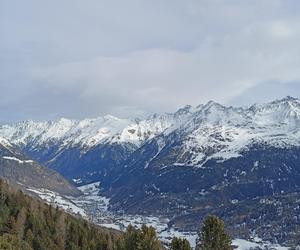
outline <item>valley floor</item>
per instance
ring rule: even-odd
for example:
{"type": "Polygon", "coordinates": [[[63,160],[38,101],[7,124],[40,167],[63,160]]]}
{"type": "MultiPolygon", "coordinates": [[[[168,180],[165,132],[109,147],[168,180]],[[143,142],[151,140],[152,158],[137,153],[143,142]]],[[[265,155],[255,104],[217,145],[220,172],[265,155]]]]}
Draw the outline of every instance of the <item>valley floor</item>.
{"type": "MultiPolygon", "coordinates": [[[[90,184],[79,187],[79,190],[82,191],[83,195],[78,197],[63,197],[56,193],[45,189],[28,189],[28,191],[33,192],[41,198],[54,206],[58,206],[70,213],[74,214],[78,214],[86,219],[104,227],[111,228],[124,231],[129,224],[139,227],[144,224],[155,228],[160,238],[163,242],[168,243],[175,236],[185,238],[189,241],[192,247],[196,245],[197,232],[189,232],[181,231],[177,228],[170,228],[168,225],[169,220],[166,218],[162,218],[151,216],[130,215],[122,213],[116,213],[109,211],[109,199],[98,194],[100,189],[100,182],[90,184]]],[[[259,249],[266,249],[283,250],[287,250],[289,248],[263,241],[257,237],[253,237],[251,241],[243,239],[233,239],[233,245],[237,246],[237,250],[249,250],[256,247],[259,249]]]]}

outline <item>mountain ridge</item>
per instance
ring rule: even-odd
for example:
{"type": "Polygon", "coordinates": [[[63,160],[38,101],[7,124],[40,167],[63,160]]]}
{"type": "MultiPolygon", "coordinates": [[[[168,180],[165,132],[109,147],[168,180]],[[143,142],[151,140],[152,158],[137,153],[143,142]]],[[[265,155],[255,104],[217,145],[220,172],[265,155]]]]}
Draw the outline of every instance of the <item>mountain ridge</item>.
{"type": "Polygon", "coordinates": [[[30,159],[11,145],[6,140],[0,139],[0,177],[8,181],[13,184],[22,188],[25,190],[29,188],[45,188],[50,190],[55,191],[63,195],[70,195],[77,196],[81,193],[59,174],[52,170],[45,167],[30,159]]]}
{"type": "MultiPolygon", "coordinates": [[[[0,125],[0,136],[19,147],[21,151],[33,159],[58,171],[70,179],[79,178],[85,175],[88,180],[94,174],[93,180],[103,179],[111,169],[105,169],[106,164],[117,169],[137,150],[149,141],[158,139],[161,149],[166,145],[165,139],[177,135],[175,140],[180,140],[177,150],[178,155],[174,165],[201,167],[211,158],[227,160],[233,157],[239,157],[241,151],[247,150],[253,144],[266,144],[276,147],[300,146],[300,131],[297,127],[300,123],[300,101],[290,96],[264,104],[255,104],[248,107],[227,107],[212,101],[195,107],[187,105],[173,113],[154,114],[143,120],[131,119],[122,119],[109,115],[92,119],[72,120],[63,118],[55,122],[37,122],[29,121],[8,125],[0,125]],[[69,167],[63,167],[68,157],[72,163],[69,167]],[[91,158],[100,162],[99,164],[90,161],[91,158]],[[73,164],[76,171],[72,172],[73,164]],[[97,173],[103,169],[102,173],[97,173]]],[[[158,151],[155,157],[159,157],[158,151]]]]}
{"type": "MultiPolygon", "coordinates": [[[[195,107],[188,105],[179,109],[173,113],[166,113],[149,115],[146,119],[129,118],[129,119],[115,117],[111,115],[107,115],[94,118],[89,118],[81,120],[61,118],[56,121],[35,122],[31,120],[8,124],[4,124],[0,125],[0,135],[4,138],[16,144],[28,143],[29,139],[37,139],[42,142],[53,139],[59,140],[71,137],[73,143],[77,144],[81,141],[83,146],[89,145],[92,147],[110,138],[112,142],[131,142],[139,139],[142,140],[148,139],[147,136],[142,137],[142,134],[136,138],[130,137],[130,134],[125,134],[126,130],[139,126],[138,128],[143,129],[148,132],[155,132],[159,133],[170,127],[188,121],[192,113],[195,117],[201,113],[216,122],[217,117],[210,116],[210,114],[224,112],[233,112],[242,115],[258,115],[268,108],[273,108],[279,106],[289,105],[283,112],[291,112],[286,116],[292,116],[292,111],[294,116],[300,115],[297,111],[300,107],[300,103],[299,99],[288,96],[265,104],[254,104],[249,107],[241,107],[225,106],[210,100],[205,104],[201,104],[195,107]],[[150,130],[149,125],[155,125],[150,130]],[[105,128],[109,128],[111,131],[105,131],[105,128]],[[117,134],[121,138],[116,138],[117,134]],[[294,110],[286,110],[289,108],[294,110]]],[[[65,140],[64,143],[70,142],[70,140],[65,140]]],[[[135,135],[131,130],[132,135],[135,135]]]]}

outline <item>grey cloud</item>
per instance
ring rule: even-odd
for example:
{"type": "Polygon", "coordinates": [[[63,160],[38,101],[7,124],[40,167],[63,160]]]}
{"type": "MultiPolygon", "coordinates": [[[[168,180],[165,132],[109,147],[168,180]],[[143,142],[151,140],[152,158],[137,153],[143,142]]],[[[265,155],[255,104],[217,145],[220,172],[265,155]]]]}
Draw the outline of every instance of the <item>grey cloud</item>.
{"type": "MultiPolygon", "coordinates": [[[[171,111],[185,104],[196,105],[212,99],[224,103],[244,104],[247,93],[258,91],[264,82],[276,92],[274,96],[295,90],[288,87],[291,82],[295,83],[300,81],[300,59],[300,19],[298,15],[300,5],[299,1],[267,0],[244,1],[230,0],[154,1],[131,0],[127,1],[81,1],[77,0],[55,1],[42,1],[35,0],[23,1],[5,0],[0,2],[0,52],[0,104],[1,120],[42,119],[50,119],[61,116],[78,118],[95,116],[110,113],[121,116],[143,115],[152,112],[171,111]],[[282,83],[283,88],[278,88],[278,82],[282,83]]],[[[270,98],[262,95],[257,101],[270,98]]]]}

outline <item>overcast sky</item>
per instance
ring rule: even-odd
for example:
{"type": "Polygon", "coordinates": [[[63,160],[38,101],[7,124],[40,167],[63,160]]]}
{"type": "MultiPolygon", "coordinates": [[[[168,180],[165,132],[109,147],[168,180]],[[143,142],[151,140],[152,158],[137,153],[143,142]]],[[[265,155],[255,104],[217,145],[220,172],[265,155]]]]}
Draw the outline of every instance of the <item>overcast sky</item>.
{"type": "Polygon", "coordinates": [[[143,115],[154,112],[173,111],[186,104],[196,105],[212,99],[225,105],[244,105],[255,102],[263,102],[289,95],[300,98],[300,1],[296,0],[131,0],[25,0],[0,0],[0,121],[39,120],[47,120],[62,117],[73,118],[94,117],[99,115],[110,114],[123,117],[143,115]]]}

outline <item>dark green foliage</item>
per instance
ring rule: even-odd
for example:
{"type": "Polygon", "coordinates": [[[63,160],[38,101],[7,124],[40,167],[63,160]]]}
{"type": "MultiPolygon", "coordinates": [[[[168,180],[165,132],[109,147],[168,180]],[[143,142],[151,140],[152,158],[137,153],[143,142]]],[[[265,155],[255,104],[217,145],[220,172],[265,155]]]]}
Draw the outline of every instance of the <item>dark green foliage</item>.
{"type": "Polygon", "coordinates": [[[58,250],[62,249],[71,250],[111,250],[116,249],[115,244],[121,234],[97,227],[79,218],[76,218],[58,209],[45,204],[9,187],[6,183],[0,180],[0,249],[25,250],[29,249],[40,250],[58,250]]]}
{"type": "Polygon", "coordinates": [[[0,236],[0,249],[3,250],[30,250],[32,249],[29,244],[22,240],[16,235],[10,234],[4,234],[0,236]]]}
{"type": "Polygon", "coordinates": [[[120,250],[158,250],[162,249],[160,242],[157,237],[155,229],[152,227],[148,227],[144,224],[140,230],[136,228],[131,225],[129,225],[124,235],[118,240],[117,245],[117,249],[120,250]]]}
{"type": "Polygon", "coordinates": [[[182,239],[180,238],[174,237],[171,242],[170,249],[171,250],[191,250],[191,247],[189,243],[186,239],[182,239]]]}
{"type": "Polygon", "coordinates": [[[134,249],[132,250],[137,249],[139,240],[139,237],[140,231],[134,227],[130,224],[127,228],[127,229],[125,233],[122,238],[121,237],[117,243],[117,249],[123,250],[134,249]]]}
{"type": "Polygon", "coordinates": [[[217,217],[215,216],[209,216],[204,220],[203,225],[201,230],[198,234],[198,242],[196,248],[198,250],[230,250],[232,249],[230,236],[225,232],[224,223],[224,222],[217,217]]]}
{"type": "Polygon", "coordinates": [[[148,227],[145,225],[144,224],[140,230],[138,248],[140,250],[159,250],[161,246],[156,234],[156,232],[154,228],[150,226],[151,227],[148,227]]]}

